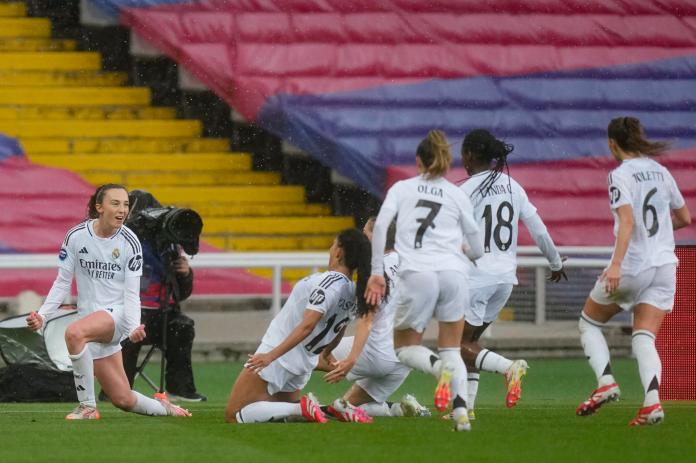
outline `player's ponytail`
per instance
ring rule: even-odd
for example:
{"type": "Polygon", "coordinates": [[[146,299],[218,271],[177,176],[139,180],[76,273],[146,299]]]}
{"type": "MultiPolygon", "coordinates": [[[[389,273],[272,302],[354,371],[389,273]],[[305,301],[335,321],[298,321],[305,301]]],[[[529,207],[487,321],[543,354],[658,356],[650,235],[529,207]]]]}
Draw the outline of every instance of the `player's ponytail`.
{"type": "Polygon", "coordinates": [[[650,156],[658,156],[670,148],[670,142],[652,142],[646,138],[643,127],[638,119],[634,117],[620,117],[614,119],[609,123],[607,131],[608,138],[613,139],[623,151],[633,153],[638,153],[650,156]]]}
{"type": "Polygon", "coordinates": [[[514,149],[514,146],[496,138],[488,130],[482,129],[477,129],[468,133],[465,137],[462,144],[461,151],[462,158],[467,152],[471,155],[479,162],[487,164],[492,171],[474,192],[483,195],[495,182],[503,171],[508,168],[507,158],[514,149]]]}
{"type": "Polygon", "coordinates": [[[431,130],[428,134],[426,138],[422,140],[418,146],[416,153],[425,168],[425,175],[427,179],[435,179],[444,176],[449,169],[452,159],[448,143],[444,133],[439,130],[431,130]]]}
{"type": "Polygon", "coordinates": [[[376,309],[375,307],[367,304],[364,295],[369,277],[371,273],[371,245],[369,239],[359,230],[355,228],[351,228],[342,231],[337,237],[338,245],[342,248],[344,255],[344,263],[351,272],[356,270],[357,276],[356,292],[357,304],[357,309],[356,314],[359,318],[376,309]]]}
{"type": "Polygon", "coordinates": [[[92,196],[90,197],[87,208],[87,217],[91,219],[95,219],[99,218],[99,214],[96,208],[96,204],[102,204],[106,192],[112,189],[122,189],[128,193],[128,192],[124,185],[108,183],[110,184],[105,184],[97,188],[92,196]]]}

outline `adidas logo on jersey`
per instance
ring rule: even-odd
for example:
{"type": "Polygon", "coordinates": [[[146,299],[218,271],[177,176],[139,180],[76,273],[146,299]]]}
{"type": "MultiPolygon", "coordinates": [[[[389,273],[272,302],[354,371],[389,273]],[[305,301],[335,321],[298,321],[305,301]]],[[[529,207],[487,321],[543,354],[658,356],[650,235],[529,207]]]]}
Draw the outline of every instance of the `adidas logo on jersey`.
{"type": "Polygon", "coordinates": [[[79,254],[88,254],[88,251],[86,247],[82,247],[84,248],[80,249],[79,254]]]}

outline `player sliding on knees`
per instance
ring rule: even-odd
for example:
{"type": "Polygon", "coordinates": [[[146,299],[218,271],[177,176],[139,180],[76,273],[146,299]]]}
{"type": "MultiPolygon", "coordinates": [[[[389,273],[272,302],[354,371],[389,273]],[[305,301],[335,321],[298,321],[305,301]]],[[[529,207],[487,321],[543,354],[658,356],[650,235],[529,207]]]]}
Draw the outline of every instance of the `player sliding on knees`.
{"type": "Polygon", "coordinates": [[[32,312],[27,319],[28,325],[32,330],[39,330],[70,294],[72,280],[75,276],[78,296],[77,309],[80,319],[67,326],[65,338],[72,365],[77,395],[80,404],[65,418],[69,420],[100,419],[96,406],[94,382],[95,375],[115,406],[125,411],[154,416],[168,415],[179,416],[191,416],[188,411],[169,402],[165,397],[151,399],[131,389],[123,367],[120,342],[127,337],[133,342],[141,342],[146,335],[140,320],[140,278],[143,263],[141,245],[135,234],[123,225],[129,210],[128,191],[121,185],[107,184],[98,188],[90,199],[88,206],[89,219],[68,230],[59,253],[58,275],[44,303],[38,312],[32,312]]]}
{"type": "Polygon", "coordinates": [[[469,196],[474,207],[474,213],[483,232],[481,236],[484,254],[469,271],[470,299],[469,309],[465,316],[466,323],[461,344],[461,352],[468,369],[468,407],[470,419],[474,419],[474,408],[478,387],[480,369],[504,375],[507,387],[506,406],[510,408],[515,406],[521,395],[522,378],[526,373],[528,366],[525,360],[510,360],[479,345],[479,339],[489,325],[495,320],[511,294],[514,285],[518,283],[516,276],[517,258],[516,252],[519,228],[518,221],[522,220],[549,263],[551,271],[550,281],[557,282],[566,277],[563,269],[562,260],[543,222],[521,186],[502,171],[507,167],[507,156],[513,151],[513,147],[495,138],[488,130],[478,129],[467,134],[461,148],[462,162],[470,177],[460,188],[469,196]]]}
{"type": "Polygon", "coordinates": [[[366,295],[369,303],[380,303],[386,292],[383,266],[387,229],[395,216],[397,221],[395,247],[400,259],[398,291],[395,319],[394,346],[399,360],[404,364],[439,378],[435,394],[435,408],[442,412],[452,405],[456,431],[467,431],[471,428],[467,412],[467,371],[460,352],[466,306],[468,302],[467,267],[462,249],[466,249],[468,258],[474,260],[483,254],[478,226],[473,216],[473,208],[467,195],[443,177],[450,167],[451,159],[448,142],[442,132],[433,129],[416,149],[416,165],[420,175],[398,182],[390,188],[376,220],[372,243],[372,271],[366,295]],[[439,321],[438,343],[439,356],[422,345],[423,333],[432,317],[439,321]]]}
{"type": "MultiPolygon", "coordinates": [[[[347,229],[338,234],[329,251],[328,271],[306,277],[295,285],[288,299],[279,313],[271,322],[255,354],[249,356],[231,391],[225,412],[225,421],[233,423],[253,423],[302,419],[313,422],[324,423],[326,418],[315,396],[311,393],[301,394],[318,362],[318,357],[325,349],[331,351],[340,341],[351,318],[365,316],[375,308],[367,304],[363,296],[370,268],[370,242],[359,229],[347,229]],[[357,271],[357,306],[356,301],[356,286],[351,277],[357,271]]],[[[351,416],[350,421],[370,422],[370,418],[360,408],[347,405],[340,412],[351,416]]]]}
{"type": "MultiPolygon", "coordinates": [[[[335,383],[345,378],[353,384],[343,397],[327,408],[327,412],[341,421],[348,421],[355,415],[344,413],[340,410],[348,405],[358,406],[370,416],[384,416],[388,417],[405,416],[430,416],[429,410],[423,406],[411,395],[407,394],[398,402],[391,403],[386,401],[402,384],[410,372],[409,368],[399,362],[394,351],[393,334],[393,325],[396,293],[395,282],[399,264],[398,254],[394,250],[395,224],[393,221],[388,230],[384,263],[385,276],[388,286],[387,295],[378,309],[374,312],[370,312],[356,321],[355,337],[344,337],[333,352],[326,350],[320,357],[318,370],[331,371],[325,377],[328,382],[335,383]]],[[[369,218],[362,231],[371,239],[375,218],[369,218]]]]}
{"type": "Polygon", "coordinates": [[[665,143],[648,141],[639,120],[632,117],[621,117],[612,120],[608,126],[608,144],[613,157],[621,164],[608,175],[610,205],[615,221],[614,232],[616,240],[610,264],[603,272],[591,291],[581,314],[579,326],[583,348],[598,381],[598,387],[576,410],[577,416],[593,415],[603,404],[620,399],[620,389],[611,371],[609,350],[601,329],[612,317],[624,310],[633,310],[632,348],[638,363],[640,377],[645,393],[644,402],[637,415],[629,424],[633,426],[658,424],[664,419],[664,411],[659,400],[659,388],[661,377],[661,362],[655,346],[655,339],[665,315],[672,310],[676,287],[676,268],[678,261],[674,251],[674,230],[687,226],[691,223],[690,213],[672,175],[651,157],[661,154],[669,146],[665,143]]]}

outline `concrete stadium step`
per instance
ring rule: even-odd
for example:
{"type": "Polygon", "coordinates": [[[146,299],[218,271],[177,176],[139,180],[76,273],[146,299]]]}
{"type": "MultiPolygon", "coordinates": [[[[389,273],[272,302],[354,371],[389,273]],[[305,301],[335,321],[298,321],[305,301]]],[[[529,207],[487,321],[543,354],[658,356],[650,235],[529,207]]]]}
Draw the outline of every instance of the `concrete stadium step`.
{"type": "Polygon", "coordinates": [[[256,172],[252,171],[242,172],[234,170],[217,170],[192,172],[188,171],[169,172],[164,164],[160,170],[147,172],[139,171],[117,172],[104,172],[94,171],[82,172],[81,176],[89,182],[96,185],[108,183],[119,183],[130,189],[142,189],[149,190],[156,187],[165,186],[202,186],[227,185],[277,185],[281,183],[281,174],[276,172],[256,172]]]}
{"type": "Polygon", "coordinates": [[[0,132],[16,137],[25,138],[64,137],[120,137],[153,138],[177,136],[192,137],[199,136],[202,131],[202,123],[198,120],[111,120],[103,121],[81,120],[53,120],[49,121],[19,120],[0,120],[0,132]]]}
{"type": "MultiPolygon", "coordinates": [[[[0,105],[72,106],[103,106],[107,105],[116,106],[149,106],[151,101],[151,93],[149,88],[141,87],[32,87],[23,86],[19,87],[6,87],[0,94],[0,105]]],[[[2,53],[0,53],[0,60],[2,60],[2,53]]]]}
{"type": "Polygon", "coordinates": [[[315,235],[311,236],[304,235],[290,236],[210,236],[205,233],[206,225],[206,220],[204,217],[204,232],[202,239],[212,245],[228,251],[283,251],[294,250],[321,251],[328,250],[332,244],[336,234],[315,235]]]}
{"type": "Polygon", "coordinates": [[[310,204],[282,204],[272,203],[250,204],[228,203],[221,201],[212,202],[206,201],[201,202],[189,201],[185,201],[179,204],[179,206],[193,209],[203,216],[208,217],[243,216],[252,216],[261,217],[268,216],[277,217],[290,216],[322,216],[331,215],[331,210],[328,205],[316,203],[310,204]]]}
{"type": "Polygon", "coordinates": [[[336,234],[343,229],[353,227],[354,222],[352,217],[228,217],[230,218],[221,217],[217,218],[209,218],[205,220],[204,232],[206,236],[231,234],[238,235],[317,235],[336,234]]]}
{"type": "Polygon", "coordinates": [[[46,18],[7,17],[0,17],[0,37],[15,38],[21,37],[32,38],[49,38],[51,35],[51,21],[46,18]]]}
{"type": "Polygon", "coordinates": [[[145,119],[170,120],[176,118],[176,109],[167,107],[77,107],[45,106],[22,106],[18,107],[0,106],[0,120],[11,120],[15,119],[28,120],[59,120],[63,119],[80,120],[128,120],[145,119]]]}
{"type": "Polygon", "coordinates": [[[91,154],[122,153],[138,154],[143,153],[210,153],[225,152],[230,149],[230,140],[225,138],[171,137],[173,138],[146,139],[82,138],[67,139],[63,138],[40,138],[20,139],[26,153],[62,154],[77,153],[91,154]]]}
{"type": "Polygon", "coordinates": [[[27,15],[26,5],[22,2],[11,2],[0,3],[0,17],[23,17],[27,15]]]}
{"type": "Polygon", "coordinates": [[[243,153],[205,153],[173,154],[65,154],[33,154],[28,151],[28,156],[31,161],[40,164],[55,167],[70,169],[77,172],[99,171],[108,169],[113,172],[124,174],[130,171],[156,170],[165,169],[169,171],[180,170],[184,173],[194,171],[208,171],[216,169],[240,171],[251,171],[251,156],[243,153]]]}
{"type": "Polygon", "coordinates": [[[72,86],[91,87],[109,87],[125,85],[128,81],[128,73],[120,72],[90,71],[28,71],[4,70],[0,72],[0,86],[27,87],[68,87],[72,86]]]}
{"type": "Polygon", "coordinates": [[[181,203],[193,201],[226,201],[238,203],[267,203],[271,202],[284,203],[303,203],[305,199],[305,192],[302,186],[218,186],[216,187],[160,187],[152,188],[150,192],[162,203],[177,205],[181,203]]]}
{"type": "MultiPolygon", "coordinates": [[[[52,70],[56,71],[89,70],[101,70],[101,54],[93,52],[4,52],[0,54],[0,69],[7,70],[52,70]]],[[[2,36],[3,27],[0,19],[0,36],[2,36]]]]}
{"type": "Polygon", "coordinates": [[[0,52],[35,52],[58,51],[74,51],[78,48],[76,40],[66,39],[27,38],[23,37],[14,37],[10,38],[0,38],[0,52]]]}

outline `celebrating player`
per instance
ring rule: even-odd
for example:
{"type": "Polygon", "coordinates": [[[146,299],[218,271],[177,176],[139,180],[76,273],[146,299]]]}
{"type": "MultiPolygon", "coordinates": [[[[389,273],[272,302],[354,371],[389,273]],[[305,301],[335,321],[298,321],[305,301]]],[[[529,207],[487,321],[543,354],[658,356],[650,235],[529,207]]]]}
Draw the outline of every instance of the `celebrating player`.
{"type": "MultiPolygon", "coordinates": [[[[354,383],[339,402],[327,407],[327,412],[340,420],[346,421],[353,417],[339,411],[346,407],[341,400],[355,406],[359,406],[370,416],[430,416],[428,409],[418,403],[414,396],[406,393],[399,402],[390,403],[386,401],[402,384],[410,372],[409,368],[399,362],[394,351],[393,332],[396,291],[395,282],[399,264],[398,254],[393,250],[396,230],[395,223],[391,222],[388,230],[384,263],[385,276],[388,286],[387,296],[376,311],[358,319],[354,337],[344,337],[332,353],[327,351],[320,358],[318,369],[332,372],[325,376],[328,382],[338,382],[344,377],[354,383]]],[[[371,240],[375,220],[373,216],[366,223],[362,232],[371,240]]]]}
{"type": "Polygon", "coordinates": [[[640,378],[645,392],[645,399],[637,415],[629,424],[633,426],[658,424],[665,418],[659,397],[661,362],[655,347],[655,337],[666,314],[672,310],[676,286],[676,267],[678,260],[675,254],[673,231],[691,224],[691,217],[682,195],[669,171],[653,159],[668,147],[667,143],[647,141],[639,119],[631,117],[621,117],[612,120],[608,126],[608,144],[613,157],[621,164],[608,175],[610,206],[615,219],[614,232],[616,239],[610,264],[602,273],[588,297],[580,317],[579,326],[583,348],[598,381],[598,388],[576,410],[577,416],[593,415],[603,404],[620,399],[620,389],[612,374],[609,350],[601,329],[612,317],[623,310],[633,310],[632,348],[638,362],[640,378]]]}
{"type": "Polygon", "coordinates": [[[467,267],[462,249],[472,261],[483,254],[478,227],[472,214],[473,208],[466,194],[443,177],[449,168],[452,159],[448,143],[442,131],[434,130],[417,146],[416,163],[419,173],[416,177],[395,183],[389,190],[375,224],[372,245],[372,271],[366,295],[369,303],[379,303],[385,293],[386,283],[383,274],[383,265],[387,228],[392,220],[397,216],[397,228],[395,248],[400,258],[399,287],[395,319],[394,344],[398,358],[405,365],[433,375],[439,378],[435,396],[435,407],[443,412],[452,400],[456,431],[470,430],[466,406],[466,367],[459,352],[464,323],[464,312],[469,298],[466,280],[467,267]],[[439,356],[421,345],[424,330],[432,317],[439,321],[438,347],[439,356]]]}
{"type": "MultiPolygon", "coordinates": [[[[326,419],[314,395],[309,393],[299,398],[300,392],[305,386],[318,362],[318,357],[325,349],[331,351],[340,341],[347,325],[353,316],[363,317],[374,309],[366,303],[363,296],[369,272],[370,260],[370,242],[359,229],[346,229],[339,234],[330,248],[328,271],[311,275],[296,284],[279,314],[272,320],[255,354],[250,356],[232,389],[225,412],[225,421],[235,423],[251,423],[277,421],[304,417],[307,421],[324,423],[326,419]],[[350,278],[357,270],[357,308],[356,303],[356,286],[350,278]]],[[[369,417],[360,409],[346,404],[347,408],[338,411],[353,416],[349,421],[369,421],[369,417]]]]}
{"type": "Polygon", "coordinates": [[[521,392],[521,380],[528,367],[524,360],[510,360],[479,345],[478,340],[485,330],[496,318],[511,294],[514,285],[518,283],[516,276],[516,255],[518,232],[518,222],[520,217],[549,263],[551,270],[550,280],[556,282],[563,278],[567,278],[563,270],[562,261],[544,224],[523,189],[518,183],[503,172],[513,147],[497,139],[488,130],[478,129],[467,134],[463,142],[461,152],[464,166],[470,177],[461,187],[474,204],[474,215],[479,221],[482,231],[484,254],[470,271],[470,305],[465,317],[466,321],[461,346],[461,352],[468,368],[468,409],[470,418],[474,418],[474,408],[479,380],[479,369],[504,374],[507,385],[506,405],[511,408],[518,402],[521,392]]]}
{"type": "Polygon", "coordinates": [[[131,389],[123,367],[120,342],[127,337],[135,343],[145,339],[145,331],[140,322],[140,305],[139,296],[142,255],[140,243],[134,233],[123,225],[129,210],[128,191],[121,185],[107,184],[98,188],[89,200],[88,219],[68,231],[59,253],[59,273],[44,303],[38,312],[32,312],[27,319],[28,325],[32,330],[38,330],[44,325],[46,318],[51,317],[70,294],[72,280],[75,275],[78,296],[77,307],[80,319],[67,326],[65,338],[72,364],[77,396],[80,403],[73,412],[65,416],[67,420],[100,419],[96,406],[94,380],[95,375],[115,406],[124,410],[145,415],[191,416],[189,412],[169,402],[165,398],[151,399],[131,389]]]}

